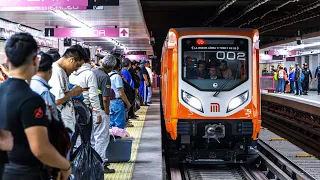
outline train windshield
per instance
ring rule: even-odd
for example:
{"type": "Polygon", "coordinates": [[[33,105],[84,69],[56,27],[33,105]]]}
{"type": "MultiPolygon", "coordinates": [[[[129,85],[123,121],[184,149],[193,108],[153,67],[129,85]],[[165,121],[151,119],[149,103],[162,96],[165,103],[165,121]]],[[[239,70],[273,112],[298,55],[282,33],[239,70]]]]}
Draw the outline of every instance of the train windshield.
{"type": "Polygon", "coordinates": [[[208,91],[212,90],[217,91],[226,91],[231,90],[248,80],[248,73],[249,61],[251,56],[249,53],[249,40],[244,38],[232,38],[216,37],[214,38],[188,38],[182,39],[182,54],[183,64],[182,77],[184,81],[199,89],[208,91]]]}

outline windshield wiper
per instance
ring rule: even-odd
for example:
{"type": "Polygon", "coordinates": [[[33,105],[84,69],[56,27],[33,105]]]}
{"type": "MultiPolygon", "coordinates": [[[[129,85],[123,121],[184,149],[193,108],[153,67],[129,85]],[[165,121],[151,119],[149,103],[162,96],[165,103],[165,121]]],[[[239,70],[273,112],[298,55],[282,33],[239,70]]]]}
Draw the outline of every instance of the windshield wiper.
{"type": "MultiPolygon", "coordinates": [[[[227,80],[228,81],[225,81],[224,85],[223,83],[219,91],[216,91],[214,95],[212,96],[217,97],[222,90],[232,79],[233,75],[230,75],[227,80]]],[[[239,72],[239,68],[236,73],[236,76],[239,72]]]]}

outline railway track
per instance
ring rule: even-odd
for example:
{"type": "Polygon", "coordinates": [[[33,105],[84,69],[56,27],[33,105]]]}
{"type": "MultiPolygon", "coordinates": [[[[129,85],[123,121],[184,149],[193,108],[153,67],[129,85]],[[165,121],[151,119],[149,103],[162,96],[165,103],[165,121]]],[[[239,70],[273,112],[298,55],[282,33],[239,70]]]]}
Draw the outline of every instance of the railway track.
{"type": "Polygon", "coordinates": [[[268,101],[262,101],[262,114],[263,126],[266,127],[277,134],[287,139],[294,144],[298,146],[307,152],[320,159],[320,117],[316,115],[305,112],[304,114],[301,110],[289,107],[268,101]]]}
{"type": "Polygon", "coordinates": [[[319,178],[316,178],[305,171],[275,150],[270,147],[269,145],[262,141],[259,141],[258,145],[259,153],[258,151],[259,156],[253,164],[247,165],[235,165],[213,166],[199,166],[185,165],[179,168],[174,168],[170,169],[171,176],[171,180],[213,180],[217,179],[240,180],[316,180],[319,178]]]}

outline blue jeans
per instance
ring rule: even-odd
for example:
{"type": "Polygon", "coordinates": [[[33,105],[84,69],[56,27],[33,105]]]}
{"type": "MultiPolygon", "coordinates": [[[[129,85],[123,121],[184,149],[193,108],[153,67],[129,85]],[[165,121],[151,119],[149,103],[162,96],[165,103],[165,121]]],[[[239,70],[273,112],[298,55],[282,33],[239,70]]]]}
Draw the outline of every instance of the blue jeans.
{"type": "Polygon", "coordinates": [[[276,92],[284,92],[285,90],[284,86],[285,88],[285,82],[283,78],[279,78],[278,80],[278,84],[276,90],[276,92]]]}
{"type": "Polygon", "coordinates": [[[302,85],[300,80],[299,80],[295,82],[296,88],[296,94],[298,95],[302,95],[302,85]]]}
{"type": "Polygon", "coordinates": [[[117,127],[123,129],[125,128],[126,122],[125,110],[124,101],[123,103],[122,99],[115,99],[110,101],[110,128],[115,127],[117,127]]]}
{"type": "Polygon", "coordinates": [[[148,87],[146,85],[145,81],[140,81],[140,83],[139,92],[143,99],[143,104],[146,104],[147,103],[148,91],[148,87]]]}
{"type": "Polygon", "coordinates": [[[295,83],[292,79],[290,82],[290,93],[294,93],[295,91],[295,86],[294,85],[295,83]]]}

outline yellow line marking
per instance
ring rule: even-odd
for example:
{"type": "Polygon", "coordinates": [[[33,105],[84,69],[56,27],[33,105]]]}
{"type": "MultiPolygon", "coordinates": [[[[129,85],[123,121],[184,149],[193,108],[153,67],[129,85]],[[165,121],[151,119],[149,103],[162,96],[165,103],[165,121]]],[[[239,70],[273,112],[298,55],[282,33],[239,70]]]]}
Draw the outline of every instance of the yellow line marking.
{"type": "Polygon", "coordinates": [[[135,114],[139,116],[140,117],[136,120],[131,120],[131,121],[134,126],[135,127],[127,128],[127,131],[131,134],[129,135],[135,139],[133,142],[132,147],[131,158],[129,162],[125,163],[111,163],[110,168],[115,169],[116,173],[112,174],[105,174],[105,180],[131,180],[133,172],[134,166],[136,160],[137,154],[139,147],[141,136],[144,125],[145,120],[148,107],[141,107],[141,109],[135,113],[135,114]]]}
{"type": "Polygon", "coordinates": [[[271,141],[286,141],[286,139],[282,138],[271,138],[271,141]]]}
{"type": "Polygon", "coordinates": [[[309,157],[313,157],[313,155],[309,154],[298,154],[295,156],[299,158],[300,156],[300,158],[309,157]]]}

